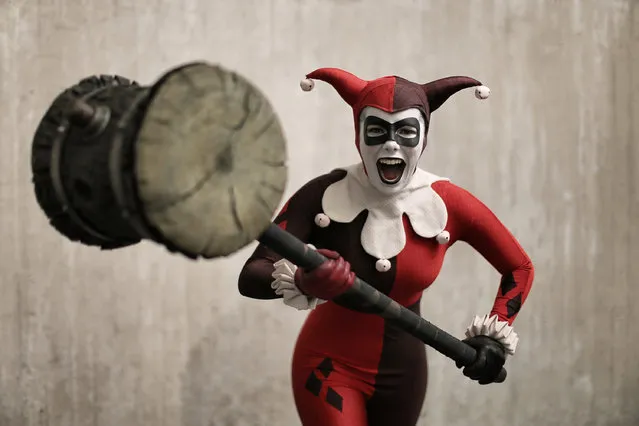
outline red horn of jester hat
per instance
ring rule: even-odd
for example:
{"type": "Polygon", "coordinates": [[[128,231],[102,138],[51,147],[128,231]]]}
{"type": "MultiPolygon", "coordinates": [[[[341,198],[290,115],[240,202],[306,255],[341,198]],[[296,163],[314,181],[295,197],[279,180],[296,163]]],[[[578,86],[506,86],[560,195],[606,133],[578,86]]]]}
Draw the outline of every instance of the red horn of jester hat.
{"type": "Polygon", "coordinates": [[[491,90],[476,79],[462,76],[453,76],[440,79],[424,84],[418,84],[397,76],[388,76],[368,81],[360,78],[344,70],[337,68],[320,68],[308,74],[299,84],[303,91],[311,91],[314,87],[314,80],[320,80],[332,85],[345,102],[352,107],[354,116],[356,136],[356,142],[359,151],[359,119],[361,111],[367,106],[374,107],[389,113],[395,112],[411,108],[417,108],[421,110],[428,125],[430,118],[430,114],[440,107],[450,96],[463,89],[476,86],[475,95],[478,99],[487,99],[491,90]]]}

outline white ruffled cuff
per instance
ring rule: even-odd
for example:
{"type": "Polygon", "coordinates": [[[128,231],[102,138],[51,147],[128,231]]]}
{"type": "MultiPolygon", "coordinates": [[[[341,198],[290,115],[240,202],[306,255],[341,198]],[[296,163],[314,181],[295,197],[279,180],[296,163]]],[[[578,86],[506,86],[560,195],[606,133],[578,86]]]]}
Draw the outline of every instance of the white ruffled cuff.
{"type": "MultiPolygon", "coordinates": [[[[274,280],[271,284],[271,288],[279,295],[283,297],[283,303],[299,310],[306,310],[313,309],[320,304],[326,301],[304,294],[296,287],[294,278],[297,266],[286,259],[282,259],[274,264],[275,269],[272,274],[274,280]]],[[[309,244],[310,247],[314,248],[313,246],[309,244]]]]}
{"type": "Polygon", "coordinates": [[[512,327],[505,321],[500,321],[496,315],[491,316],[487,315],[481,316],[475,316],[471,324],[466,331],[466,337],[470,338],[477,335],[484,335],[492,338],[498,341],[503,345],[505,350],[508,355],[514,355],[519,339],[517,334],[512,327]]]}

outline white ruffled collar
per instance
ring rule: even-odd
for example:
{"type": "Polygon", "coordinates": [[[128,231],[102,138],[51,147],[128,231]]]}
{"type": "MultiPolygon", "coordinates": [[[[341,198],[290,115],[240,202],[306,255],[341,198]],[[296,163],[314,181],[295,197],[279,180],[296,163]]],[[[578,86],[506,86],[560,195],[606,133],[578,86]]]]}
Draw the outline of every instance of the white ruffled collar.
{"type": "Polygon", "coordinates": [[[369,212],[362,230],[361,239],[362,246],[367,253],[381,260],[386,260],[398,255],[407,243],[403,222],[403,215],[406,214],[414,231],[420,236],[426,238],[436,237],[440,243],[447,243],[449,238],[445,228],[448,218],[446,206],[443,200],[431,187],[434,182],[449,180],[429,173],[418,168],[407,187],[399,193],[387,196],[380,193],[370,185],[362,163],[343,168],[347,173],[343,179],[330,185],[324,192],[322,203],[324,214],[331,220],[342,223],[351,223],[364,209],[369,212]]]}

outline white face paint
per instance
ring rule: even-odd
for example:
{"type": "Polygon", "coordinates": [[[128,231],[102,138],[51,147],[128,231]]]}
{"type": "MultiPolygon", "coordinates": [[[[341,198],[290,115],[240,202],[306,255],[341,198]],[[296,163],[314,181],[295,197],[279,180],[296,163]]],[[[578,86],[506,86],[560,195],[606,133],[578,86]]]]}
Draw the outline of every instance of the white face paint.
{"type": "Polygon", "coordinates": [[[421,110],[412,108],[393,113],[389,113],[373,107],[366,107],[361,111],[360,118],[359,149],[371,185],[381,192],[389,195],[403,190],[411,180],[416,170],[423,150],[426,126],[421,110]]]}

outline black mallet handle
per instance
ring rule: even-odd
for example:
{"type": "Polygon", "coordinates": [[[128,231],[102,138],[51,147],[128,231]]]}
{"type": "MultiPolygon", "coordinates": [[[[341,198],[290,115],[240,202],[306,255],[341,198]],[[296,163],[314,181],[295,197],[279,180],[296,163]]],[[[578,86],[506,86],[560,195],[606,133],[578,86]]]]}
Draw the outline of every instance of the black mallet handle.
{"type": "MultiPolygon", "coordinates": [[[[352,286],[339,300],[349,300],[348,307],[354,310],[363,310],[367,312],[374,313],[388,320],[444,355],[463,365],[470,365],[476,358],[477,354],[474,348],[442,330],[420,316],[402,306],[392,299],[378,291],[360,278],[356,278],[352,286]]],[[[294,236],[272,223],[267,230],[261,235],[258,241],[293,263],[306,270],[313,270],[328,259],[314,250],[294,236]]],[[[496,382],[503,382],[507,374],[506,370],[502,368],[496,382]]]]}

